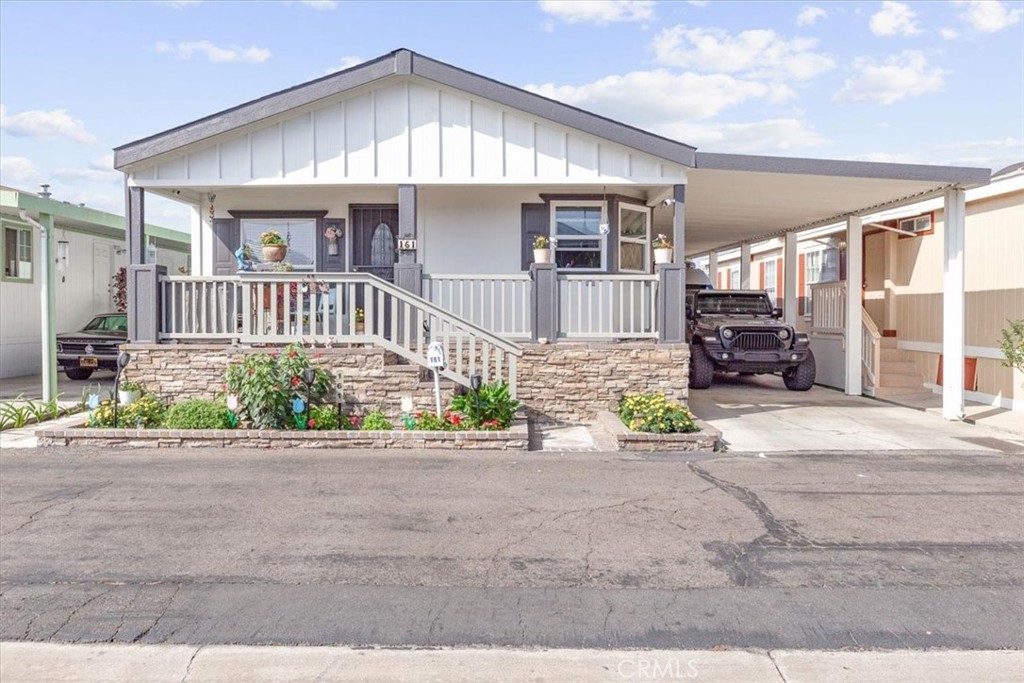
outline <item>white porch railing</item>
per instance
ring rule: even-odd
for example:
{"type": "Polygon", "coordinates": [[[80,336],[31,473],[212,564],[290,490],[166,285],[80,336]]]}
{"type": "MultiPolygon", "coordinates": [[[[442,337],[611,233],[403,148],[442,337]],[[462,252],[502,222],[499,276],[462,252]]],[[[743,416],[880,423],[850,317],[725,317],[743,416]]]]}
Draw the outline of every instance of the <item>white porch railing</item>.
{"type": "Polygon", "coordinates": [[[531,336],[531,281],[529,275],[478,275],[433,274],[422,276],[423,297],[437,306],[488,330],[505,337],[526,339],[531,336]]]}
{"type": "Polygon", "coordinates": [[[162,314],[160,338],[168,340],[212,340],[235,339],[244,343],[281,343],[300,342],[368,344],[377,345],[425,367],[427,347],[431,341],[442,341],[450,364],[442,375],[468,387],[474,374],[480,374],[486,382],[505,380],[516,392],[519,346],[369,273],[349,273],[300,275],[293,272],[214,277],[165,276],[160,279],[162,314]]]}
{"type": "Polygon", "coordinates": [[[873,396],[874,389],[879,387],[881,351],[881,335],[875,323],[866,310],[862,309],[862,366],[865,382],[865,388],[869,388],[873,396]]]}
{"type": "Polygon", "coordinates": [[[658,279],[656,275],[579,275],[564,274],[558,276],[559,312],[559,334],[566,338],[654,338],[658,337],[656,302],[658,279]]]}
{"type": "Polygon", "coordinates": [[[810,285],[811,307],[811,326],[812,332],[823,334],[844,334],[846,323],[845,307],[846,287],[846,281],[815,283],[810,285]]]}

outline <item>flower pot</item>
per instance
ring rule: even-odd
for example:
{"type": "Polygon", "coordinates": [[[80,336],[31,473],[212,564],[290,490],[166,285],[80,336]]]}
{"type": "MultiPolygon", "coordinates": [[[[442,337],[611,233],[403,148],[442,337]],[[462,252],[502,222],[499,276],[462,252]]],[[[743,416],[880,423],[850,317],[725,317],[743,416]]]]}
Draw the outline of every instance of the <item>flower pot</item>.
{"type": "Polygon", "coordinates": [[[288,250],[288,246],[285,244],[281,244],[277,245],[262,245],[262,251],[264,262],[280,262],[284,260],[288,250]]]}
{"type": "Polygon", "coordinates": [[[656,248],[654,251],[654,264],[668,264],[672,263],[673,257],[673,248],[656,248]]]}
{"type": "Polygon", "coordinates": [[[128,405],[139,399],[141,396],[141,391],[136,390],[132,391],[118,390],[118,402],[122,405],[128,405]]]}
{"type": "Polygon", "coordinates": [[[355,332],[358,334],[363,334],[365,331],[365,322],[361,321],[357,321],[355,324],[355,332]]]}
{"type": "Polygon", "coordinates": [[[327,251],[328,255],[334,256],[338,255],[338,240],[337,239],[333,240],[329,240],[327,243],[327,251]]]}
{"type": "Polygon", "coordinates": [[[539,263],[546,264],[551,263],[551,248],[545,249],[533,249],[534,258],[534,262],[539,263]]]}

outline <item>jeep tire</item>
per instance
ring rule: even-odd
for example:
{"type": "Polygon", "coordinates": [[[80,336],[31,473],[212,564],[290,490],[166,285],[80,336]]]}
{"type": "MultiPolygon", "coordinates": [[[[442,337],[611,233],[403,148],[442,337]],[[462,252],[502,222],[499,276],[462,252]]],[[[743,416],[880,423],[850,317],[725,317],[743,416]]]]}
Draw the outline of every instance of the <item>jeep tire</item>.
{"type": "Polygon", "coordinates": [[[816,363],[812,352],[809,349],[807,358],[794,368],[789,369],[783,372],[783,378],[786,388],[793,391],[807,391],[813,386],[816,375],[816,363]]]}
{"type": "Polygon", "coordinates": [[[68,368],[64,371],[67,377],[72,380],[87,380],[93,373],[93,369],[77,367],[79,368],[68,368]]]}
{"type": "Polygon", "coordinates": [[[702,344],[691,344],[690,349],[690,365],[689,388],[694,389],[707,389],[712,385],[714,368],[713,364],[706,350],[702,344]]]}

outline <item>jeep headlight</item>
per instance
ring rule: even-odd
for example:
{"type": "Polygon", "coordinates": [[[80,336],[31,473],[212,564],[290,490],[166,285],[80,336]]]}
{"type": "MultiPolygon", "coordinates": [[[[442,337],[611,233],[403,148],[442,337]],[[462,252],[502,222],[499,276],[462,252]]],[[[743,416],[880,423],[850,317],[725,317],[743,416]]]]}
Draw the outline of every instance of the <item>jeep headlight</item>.
{"type": "Polygon", "coordinates": [[[790,337],[790,333],[788,329],[781,329],[778,333],[778,337],[782,340],[788,340],[790,337]]]}
{"type": "Polygon", "coordinates": [[[732,339],[734,336],[734,331],[729,328],[722,328],[721,334],[724,339],[732,339]]]}

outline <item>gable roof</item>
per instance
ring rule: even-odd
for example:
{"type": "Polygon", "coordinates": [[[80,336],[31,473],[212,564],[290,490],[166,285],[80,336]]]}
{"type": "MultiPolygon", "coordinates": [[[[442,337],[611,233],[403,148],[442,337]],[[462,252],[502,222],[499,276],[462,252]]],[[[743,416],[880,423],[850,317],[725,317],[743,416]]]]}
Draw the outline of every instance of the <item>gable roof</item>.
{"type": "Polygon", "coordinates": [[[695,147],[657,135],[432,59],[406,49],[399,49],[381,57],[345,70],[274,93],[166,131],[114,148],[114,167],[119,170],[136,163],[273,116],[393,75],[415,75],[637,150],[690,167],[695,165],[695,147]]]}

